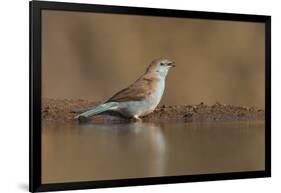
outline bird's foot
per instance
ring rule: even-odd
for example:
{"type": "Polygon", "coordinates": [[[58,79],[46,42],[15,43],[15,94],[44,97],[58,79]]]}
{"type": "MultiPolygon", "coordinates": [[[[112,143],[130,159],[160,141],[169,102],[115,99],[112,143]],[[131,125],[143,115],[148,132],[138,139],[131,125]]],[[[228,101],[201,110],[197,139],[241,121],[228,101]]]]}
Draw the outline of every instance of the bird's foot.
{"type": "Polygon", "coordinates": [[[137,116],[135,116],[130,119],[130,120],[134,122],[142,122],[142,119],[137,116]]]}

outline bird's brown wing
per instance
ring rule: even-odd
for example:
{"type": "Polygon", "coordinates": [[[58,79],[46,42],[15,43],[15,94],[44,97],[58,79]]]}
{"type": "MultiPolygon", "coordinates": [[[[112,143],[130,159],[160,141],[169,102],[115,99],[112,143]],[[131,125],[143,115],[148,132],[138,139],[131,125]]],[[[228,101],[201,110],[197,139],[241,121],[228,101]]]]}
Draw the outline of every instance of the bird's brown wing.
{"type": "Polygon", "coordinates": [[[139,101],[144,99],[151,94],[151,90],[153,82],[153,80],[146,78],[141,78],[128,87],[124,89],[123,89],[111,97],[107,102],[116,102],[135,101],[139,101]]]}

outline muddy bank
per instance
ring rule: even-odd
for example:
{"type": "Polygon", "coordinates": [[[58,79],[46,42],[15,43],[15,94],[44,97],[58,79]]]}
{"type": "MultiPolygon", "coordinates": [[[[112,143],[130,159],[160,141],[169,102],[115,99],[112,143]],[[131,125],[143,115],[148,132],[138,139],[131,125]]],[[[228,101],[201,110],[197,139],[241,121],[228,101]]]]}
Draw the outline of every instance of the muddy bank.
{"type": "MultiPolygon", "coordinates": [[[[163,121],[178,120],[191,122],[198,121],[228,121],[251,120],[264,120],[265,113],[263,109],[259,109],[254,107],[245,107],[229,105],[217,103],[210,105],[204,104],[203,102],[196,105],[180,105],[174,106],[162,105],[157,107],[154,112],[146,116],[142,117],[143,121],[149,122],[150,121],[163,121]]],[[[48,120],[64,122],[75,122],[74,117],[78,114],[90,108],[100,104],[100,102],[93,102],[86,100],[80,99],[76,100],[62,99],[44,99],[42,103],[42,120],[48,120]]],[[[128,121],[118,116],[112,115],[112,113],[107,113],[105,114],[91,117],[88,121],[99,122],[119,122],[128,121]]]]}

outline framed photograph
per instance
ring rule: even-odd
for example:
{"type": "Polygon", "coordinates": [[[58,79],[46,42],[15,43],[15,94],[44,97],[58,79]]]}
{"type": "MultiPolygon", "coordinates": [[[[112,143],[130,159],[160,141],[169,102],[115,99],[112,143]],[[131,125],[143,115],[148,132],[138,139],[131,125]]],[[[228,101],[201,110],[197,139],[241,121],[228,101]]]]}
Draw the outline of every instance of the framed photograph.
{"type": "Polygon", "coordinates": [[[40,1],[30,1],[30,192],[144,185],[264,177],[271,177],[271,16],[163,9],[98,5],[40,1]]]}

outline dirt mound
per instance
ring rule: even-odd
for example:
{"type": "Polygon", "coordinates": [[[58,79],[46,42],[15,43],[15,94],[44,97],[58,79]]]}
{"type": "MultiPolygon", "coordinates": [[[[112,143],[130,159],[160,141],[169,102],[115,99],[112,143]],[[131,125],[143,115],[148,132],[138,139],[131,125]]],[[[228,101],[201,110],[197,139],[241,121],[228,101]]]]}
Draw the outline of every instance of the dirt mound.
{"type": "MultiPolygon", "coordinates": [[[[212,105],[207,105],[202,102],[202,103],[195,105],[180,105],[172,106],[166,105],[158,106],[153,113],[146,116],[142,117],[143,121],[160,121],[181,120],[190,122],[197,121],[226,121],[249,120],[263,120],[265,115],[264,109],[258,109],[254,107],[245,107],[222,104],[218,103],[218,102],[212,105]]],[[[73,118],[80,113],[86,110],[97,106],[101,102],[93,102],[86,100],[80,99],[76,100],[62,99],[44,99],[42,103],[42,120],[49,120],[65,122],[77,121],[73,118]]],[[[96,122],[110,122],[129,121],[117,116],[112,116],[112,114],[106,114],[92,117],[88,120],[96,122]]]]}

